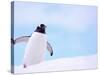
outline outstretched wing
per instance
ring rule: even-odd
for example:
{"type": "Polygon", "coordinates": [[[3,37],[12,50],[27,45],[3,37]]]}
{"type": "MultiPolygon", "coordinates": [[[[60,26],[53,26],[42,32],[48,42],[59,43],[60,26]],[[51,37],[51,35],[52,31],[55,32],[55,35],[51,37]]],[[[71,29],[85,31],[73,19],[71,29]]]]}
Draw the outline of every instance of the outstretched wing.
{"type": "Polygon", "coordinates": [[[11,43],[14,44],[20,43],[24,42],[27,43],[30,37],[31,36],[21,36],[23,37],[19,37],[15,39],[15,40],[11,38],[11,43]]]}
{"type": "Polygon", "coordinates": [[[47,48],[50,53],[51,57],[53,54],[53,49],[49,42],[47,42],[47,48]]]}

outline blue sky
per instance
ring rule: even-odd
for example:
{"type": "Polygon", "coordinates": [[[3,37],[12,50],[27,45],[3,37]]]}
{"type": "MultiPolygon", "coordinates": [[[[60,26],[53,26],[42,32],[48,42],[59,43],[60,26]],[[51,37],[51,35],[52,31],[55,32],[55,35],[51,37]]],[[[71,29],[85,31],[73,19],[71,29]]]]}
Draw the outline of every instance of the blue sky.
{"type": "MultiPolygon", "coordinates": [[[[68,57],[82,56],[96,54],[97,52],[96,44],[97,38],[96,34],[97,34],[96,30],[97,26],[97,7],[95,6],[76,5],[55,4],[45,3],[40,3],[22,2],[15,2],[14,11],[14,36],[15,38],[20,36],[27,35],[31,35],[34,31],[37,26],[42,23],[45,23],[43,24],[47,25],[46,34],[48,38],[48,40],[51,44],[53,48],[54,52],[54,55],[51,57],[48,51],[45,52],[45,57],[44,55],[45,60],[50,60],[59,58],[68,57]]],[[[21,43],[14,46],[15,65],[19,65],[22,64],[23,57],[26,44],[22,43],[21,43]]]]}

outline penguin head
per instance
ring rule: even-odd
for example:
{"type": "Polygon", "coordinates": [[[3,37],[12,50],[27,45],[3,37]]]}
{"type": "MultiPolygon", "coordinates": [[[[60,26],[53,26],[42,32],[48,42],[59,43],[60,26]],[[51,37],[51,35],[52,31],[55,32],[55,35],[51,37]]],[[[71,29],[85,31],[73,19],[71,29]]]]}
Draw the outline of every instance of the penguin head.
{"type": "Polygon", "coordinates": [[[46,32],[45,33],[46,25],[42,24],[41,24],[38,26],[37,27],[35,31],[36,32],[42,33],[45,34],[46,32]]]}

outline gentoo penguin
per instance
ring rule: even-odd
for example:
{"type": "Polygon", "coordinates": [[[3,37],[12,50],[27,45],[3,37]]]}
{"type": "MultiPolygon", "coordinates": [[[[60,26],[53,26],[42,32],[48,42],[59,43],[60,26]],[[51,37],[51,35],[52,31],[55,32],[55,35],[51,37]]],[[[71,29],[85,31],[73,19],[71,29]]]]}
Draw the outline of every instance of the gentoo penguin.
{"type": "Polygon", "coordinates": [[[45,28],[46,30],[46,26],[43,24],[41,24],[38,26],[37,27],[34,32],[33,32],[31,36],[22,36],[15,39],[16,40],[11,39],[11,43],[15,45],[15,44],[23,42],[26,42],[27,44],[25,50],[23,61],[23,67],[26,68],[28,66],[36,64],[41,62],[42,60],[43,62],[44,54],[46,49],[47,47],[47,49],[50,53],[51,57],[53,54],[53,50],[50,44],[47,40],[46,33],[45,28]]]}

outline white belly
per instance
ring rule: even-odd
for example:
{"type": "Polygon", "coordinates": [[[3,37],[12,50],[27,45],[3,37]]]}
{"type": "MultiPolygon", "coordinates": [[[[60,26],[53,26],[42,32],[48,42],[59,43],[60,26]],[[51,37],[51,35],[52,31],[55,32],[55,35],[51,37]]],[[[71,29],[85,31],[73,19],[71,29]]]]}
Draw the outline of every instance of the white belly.
{"type": "Polygon", "coordinates": [[[46,44],[47,41],[45,35],[40,33],[34,32],[32,36],[30,38],[28,42],[25,50],[24,59],[24,64],[28,65],[27,66],[39,63],[40,62],[43,60],[44,53],[46,49],[47,43],[46,44]]]}

